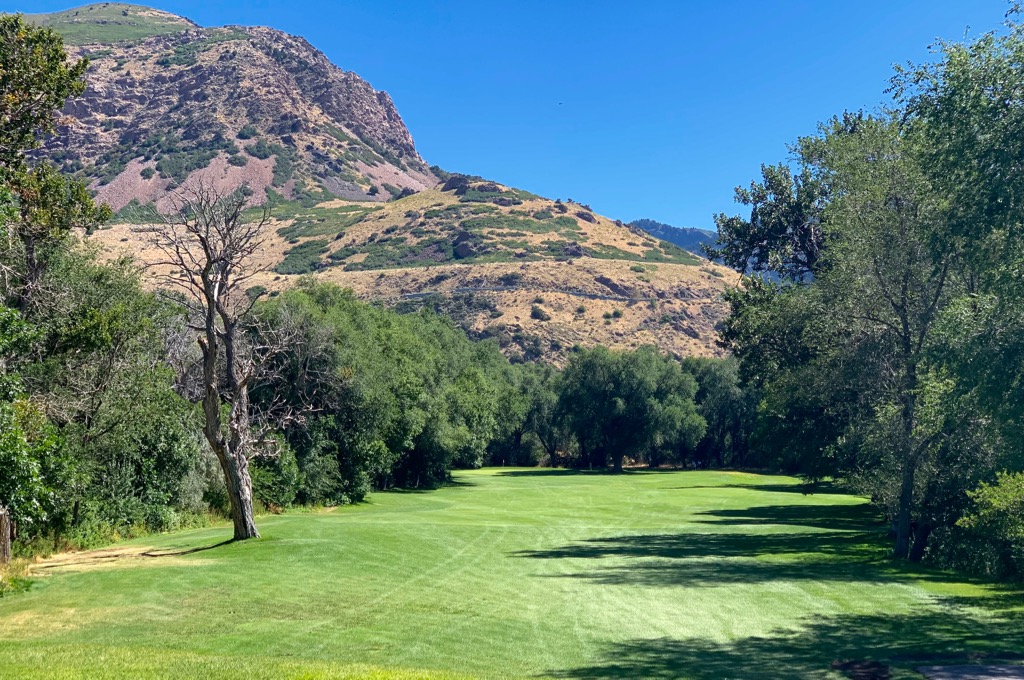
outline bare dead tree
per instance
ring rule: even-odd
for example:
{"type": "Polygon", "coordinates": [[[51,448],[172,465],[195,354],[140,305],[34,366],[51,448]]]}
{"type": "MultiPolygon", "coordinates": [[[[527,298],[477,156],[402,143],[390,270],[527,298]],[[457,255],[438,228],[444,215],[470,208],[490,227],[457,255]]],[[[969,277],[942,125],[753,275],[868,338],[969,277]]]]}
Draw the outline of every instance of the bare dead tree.
{"type": "Polygon", "coordinates": [[[255,523],[249,460],[259,454],[269,432],[270,413],[252,414],[249,393],[267,359],[287,345],[287,340],[271,332],[250,332],[251,312],[255,300],[245,294],[246,283],[266,269],[256,262],[264,243],[269,210],[251,220],[246,214],[246,199],[239,191],[226,196],[207,185],[192,184],[179,191],[174,209],[154,229],[157,245],[164,257],[154,265],[171,268],[165,281],[183,292],[187,327],[196,332],[201,354],[202,378],[201,400],[204,417],[204,434],[220,463],[230,500],[235,541],[260,536],[255,523]]]}

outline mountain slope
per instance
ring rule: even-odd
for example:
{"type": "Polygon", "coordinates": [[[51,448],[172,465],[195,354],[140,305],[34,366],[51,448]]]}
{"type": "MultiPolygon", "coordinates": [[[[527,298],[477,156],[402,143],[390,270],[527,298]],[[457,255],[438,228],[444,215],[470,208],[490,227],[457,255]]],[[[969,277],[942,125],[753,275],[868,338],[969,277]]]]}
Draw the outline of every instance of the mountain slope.
{"type": "MultiPolygon", "coordinates": [[[[722,354],[715,342],[715,328],[725,311],[721,296],[727,285],[735,285],[738,277],[729,270],[593,212],[579,204],[554,201],[495,183],[455,176],[439,187],[386,203],[332,201],[315,204],[285,203],[274,206],[271,236],[262,254],[268,272],[253,282],[257,290],[280,291],[307,273],[352,289],[358,296],[409,311],[425,307],[446,315],[477,337],[493,337],[513,358],[564,361],[575,345],[603,344],[624,349],[651,343],[680,356],[722,354]]],[[[92,236],[115,253],[123,249],[144,261],[155,261],[159,254],[150,247],[148,228],[119,224],[92,236]]]]}
{"type": "Polygon", "coordinates": [[[340,70],[305,40],[268,28],[239,27],[199,28],[189,21],[135,6],[106,3],[49,15],[36,15],[33,20],[78,37],[115,36],[114,42],[80,44],[73,52],[91,59],[85,96],[70,102],[66,111],[73,120],[43,152],[92,183],[98,199],[119,210],[133,200],[160,205],[175,188],[186,181],[209,180],[228,191],[247,185],[256,204],[275,196],[293,199],[319,195],[376,201],[433,186],[437,181],[416,151],[413,140],[386,92],[378,92],[355,74],[340,70]],[[133,40],[120,40],[124,26],[105,22],[124,11],[135,32],[171,31],[133,40]]]}
{"type": "Polygon", "coordinates": [[[554,201],[492,181],[428,169],[390,98],[355,75],[339,69],[304,40],[269,28],[240,27],[204,28],[135,6],[106,3],[34,19],[91,39],[114,36],[106,42],[80,44],[76,49],[92,59],[86,94],[66,107],[72,122],[41,152],[90,182],[99,199],[120,212],[112,225],[91,237],[112,252],[126,251],[148,265],[157,259],[146,223],[153,210],[172,206],[179,186],[200,182],[224,192],[246,190],[253,205],[271,205],[274,218],[262,256],[268,271],[251,291],[279,292],[307,273],[349,287],[360,297],[408,310],[427,307],[447,315],[477,337],[494,337],[511,357],[564,361],[573,346],[600,343],[619,348],[651,343],[680,355],[718,355],[714,329],[726,311],[720,293],[737,278],[732,272],[577,203],[554,201]],[[119,15],[143,36],[125,41],[119,15]]]}
{"type": "Polygon", "coordinates": [[[692,253],[703,256],[702,245],[713,245],[717,239],[717,233],[695,228],[684,228],[676,227],[649,219],[641,219],[631,222],[630,226],[636,227],[657,238],[666,241],[692,253]]]}

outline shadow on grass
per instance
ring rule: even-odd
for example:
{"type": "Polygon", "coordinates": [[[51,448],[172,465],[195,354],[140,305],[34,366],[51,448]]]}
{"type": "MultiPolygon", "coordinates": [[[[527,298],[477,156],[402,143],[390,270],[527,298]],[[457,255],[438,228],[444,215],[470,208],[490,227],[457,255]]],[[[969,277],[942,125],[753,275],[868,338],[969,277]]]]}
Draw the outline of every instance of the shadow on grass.
{"type": "Polygon", "coordinates": [[[774,493],[798,493],[805,496],[836,494],[834,495],[846,495],[852,492],[830,482],[818,482],[809,484],[800,483],[786,484],[743,484],[697,485],[672,487],[673,490],[702,489],[743,489],[751,491],[760,491],[774,493]]]}
{"type": "Polygon", "coordinates": [[[607,475],[612,474],[606,470],[580,470],[560,468],[535,468],[537,469],[520,470],[501,470],[497,472],[497,476],[515,477],[536,477],[543,476],[548,477],[569,476],[592,475],[607,475]]]}
{"type": "MultiPolygon", "coordinates": [[[[532,477],[545,476],[549,477],[560,476],[580,476],[584,475],[599,476],[626,477],[636,475],[648,475],[675,474],[687,471],[682,469],[636,467],[638,468],[624,468],[622,472],[616,472],[612,469],[600,468],[592,470],[584,469],[554,468],[544,468],[501,470],[497,472],[497,476],[522,477],[532,477]]],[[[683,488],[701,488],[699,487],[679,487],[683,488]]]]}
{"type": "Polygon", "coordinates": [[[848,615],[799,621],[796,628],[771,637],[749,637],[730,642],[667,638],[629,641],[608,646],[595,664],[578,668],[547,671],[546,675],[561,678],[613,679],[626,678],[690,678],[697,680],[728,678],[801,678],[826,676],[834,662],[849,660],[872,660],[908,668],[922,664],[993,660],[1018,660],[1024,650],[1024,611],[1010,609],[1007,604],[1020,601],[1018,597],[995,598],[997,602],[987,603],[990,615],[980,614],[975,608],[977,601],[948,599],[926,610],[902,615],[848,615]]]}
{"type": "Polygon", "coordinates": [[[703,513],[709,525],[722,525],[725,532],[634,534],[587,539],[555,548],[515,552],[512,557],[547,560],[579,560],[574,571],[566,570],[547,578],[571,578],[603,584],[654,587],[711,587],[779,581],[807,581],[865,583],[891,583],[909,579],[942,582],[966,582],[972,579],[939,570],[914,567],[888,559],[891,546],[884,533],[884,523],[870,505],[763,506],[739,510],[716,510],[703,513]],[[796,527],[796,531],[738,531],[732,527],[774,525],[796,527]]]}
{"type": "Polygon", "coordinates": [[[698,522],[718,525],[737,526],[748,526],[779,525],[841,531],[861,531],[886,527],[883,515],[874,507],[867,503],[850,505],[783,505],[755,506],[739,509],[726,509],[707,511],[697,514],[698,522]]]}
{"type": "MultiPolygon", "coordinates": [[[[907,576],[907,572],[887,559],[887,545],[874,534],[847,532],[818,532],[812,533],[756,534],[739,533],[632,535],[593,539],[554,549],[517,552],[513,556],[524,558],[594,560],[592,568],[548,576],[584,580],[606,585],[658,587],[714,587],[729,585],[801,580],[832,582],[891,582],[907,576]]],[[[948,580],[946,573],[923,571],[914,578],[948,580]]]]}
{"type": "Polygon", "coordinates": [[[149,551],[140,553],[140,557],[152,558],[182,556],[211,550],[234,543],[234,539],[228,539],[214,544],[181,550],[161,551],[149,551]]]}

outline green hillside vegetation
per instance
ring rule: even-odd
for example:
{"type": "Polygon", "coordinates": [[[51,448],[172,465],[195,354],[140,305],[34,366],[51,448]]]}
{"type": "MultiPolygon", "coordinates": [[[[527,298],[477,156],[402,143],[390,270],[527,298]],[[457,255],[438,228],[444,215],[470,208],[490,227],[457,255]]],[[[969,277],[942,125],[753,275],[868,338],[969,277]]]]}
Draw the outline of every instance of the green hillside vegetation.
{"type": "Polygon", "coordinates": [[[958,660],[973,654],[1020,654],[1022,593],[888,561],[884,522],[864,499],[823,488],[809,496],[795,479],[725,472],[637,473],[620,476],[525,469],[491,469],[456,474],[456,485],[430,494],[381,493],[360,507],[261,518],[264,539],[223,546],[224,528],[195,530],[119,544],[104,554],[59,557],[40,566],[48,574],[19,596],[0,599],[0,620],[5,622],[0,669],[24,678],[99,674],[140,677],[273,677],[382,677],[724,678],[829,677],[833,661],[871,659],[894,667],[894,678],[931,659],[958,660]]]}
{"type": "Polygon", "coordinates": [[[289,240],[332,235],[342,245],[332,248],[326,258],[307,260],[308,267],[299,271],[290,263],[283,262],[275,269],[279,274],[303,273],[338,265],[350,272],[405,267],[423,267],[456,262],[463,264],[570,259],[576,257],[643,262],[657,262],[697,266],[702,260],[669,242],[643,237],[636,238],[629,250],[602,241],[588,232],[588,226],[599,223],[599,218],[584,210],[574,210],[587,218],[568,212],[560,201],[552,201],[520,190],[503,188],[491,182],[463,179],[464,185],[428,194],[438,200],[422,210],[425,193],[392,201],[386,209],[356,203],[338,206],[336,201],[317,204],[316,200],[329,198],[318,193],[299,201],[284,201],[274,197],[272,213],[277,220],[292,222],[277,232],[289,240]],[[344,238],[349,227],[364,226],[350,238],[344,238]]]}
{"type": "Polygon", "coordinates": [[[197,26],[191,22],[180,17],[144,6],[111,2],[93,4],[54,13],[26,15],[26,20],[36,25],[52,28],[61,34],[66,43],[73,45],[102,44],[141,39],[154,36],[172,34],[197,26]]]}

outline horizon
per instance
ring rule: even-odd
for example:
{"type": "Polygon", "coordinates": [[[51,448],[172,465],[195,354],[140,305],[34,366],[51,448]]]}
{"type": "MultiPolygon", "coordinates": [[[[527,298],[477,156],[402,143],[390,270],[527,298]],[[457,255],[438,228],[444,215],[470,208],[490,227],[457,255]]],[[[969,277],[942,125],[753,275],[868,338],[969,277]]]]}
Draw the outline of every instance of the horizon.
{"type": "MultiPolygon", "coordinates": [[[[310,2],[300,14],[284,3],[235,1],[222,3],[171,0],[146,5],[188,18],[203,26],[264,25],[303,37],[341,68],[355,73],[391,96],[423,159],[448,171],[477,175],[553,198],[572,199],[592,205],[600,214],[628,221],[646,218],[675,226],[714,230],[713,214],[741,212],[732,199],[734,188],[757,178],[761,164],[787,160],[787,145],[815,131],[819,123],[846,110],[873,110],[883,103],[893,64],[929,60],[928,46],[938,39],[954,40],[999,29],[1010,4],[1001,0],[972,3],[914,1],[895,8],[874,0],[855,13],[800,2],[781,9],[741,2],[741,7],[678,7],[659,1],[621,13],[610,3],[564,2],[551,9],[533,1],[521,4],[513,17],[501,8],[457,3],[403,3],[372,7],[310,2]],[[346,18],[357,26],[384,26],[386,31],[335,32],[335,25],[346,18]],[[812,101],[794,101],[789,93],[807,89],[807,83],[816,83],[812,101]],[[709,29],[690,33],[680,48],[671,43],[683,30],[698,24],[709,29]],[[436,68],[422,69],[424,54],[436,54],[436,68]],[[733,39],[725,45],[719,37],[732,31],[733,39]]],[[[42,0],[21,2],[16,10],[32,15],[83,6],[42,0]]]]}

